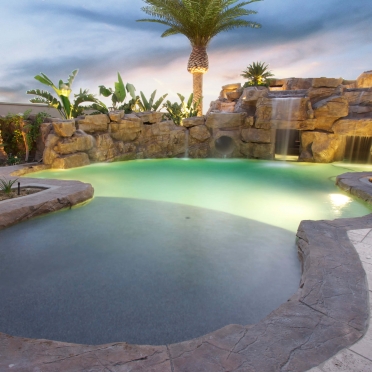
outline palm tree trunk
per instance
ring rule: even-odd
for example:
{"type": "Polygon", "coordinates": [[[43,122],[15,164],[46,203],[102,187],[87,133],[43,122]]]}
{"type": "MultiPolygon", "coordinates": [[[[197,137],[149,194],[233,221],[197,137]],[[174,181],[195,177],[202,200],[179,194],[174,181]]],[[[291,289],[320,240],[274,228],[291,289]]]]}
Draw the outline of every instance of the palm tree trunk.
{"type": "Polygon", "coordinates": [[[193,46],[192,51],[190,55],[187,68],[189,72],[193,75],[193,90],[194,102],[199,101],[198,110],[198,116],[203,116],[203,105],[202,101],[203,91],[203,74],[207,72],[209,65],[208,56],[206,50],[206,46],[193,46]]]}
{"type": "Polygon", "coordinates": [[[194,102],[195,102],[199,101],[198,110],[198,116],[202,116],[203,114],[203,104],[202,100],[203,84],[203,73],[197,72],[196,72],[192,74],[193,76],[193,90],[194,102]]]}

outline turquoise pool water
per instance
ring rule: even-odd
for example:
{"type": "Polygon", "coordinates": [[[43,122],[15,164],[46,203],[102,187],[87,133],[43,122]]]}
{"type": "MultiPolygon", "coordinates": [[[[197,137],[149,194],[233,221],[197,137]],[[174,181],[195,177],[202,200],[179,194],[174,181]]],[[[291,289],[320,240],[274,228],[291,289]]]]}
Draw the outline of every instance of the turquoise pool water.
{"type": "Polygon", "coordinates": [[[46,171],[32,174],[37,178],[75,179],[93,184],[96,197],[104,197],[129,198],[177,203],[219,211],[255,220],[295,232],[301,220],[308,219],[314,220],[361,216],[371,212],[365,204],[354,200],[335,186],[336,176],[349,171],[363,171],[372,170],[372,166],[354,165],[340,163],[328,164],[296,163],[292,162],[241,160],[195,160],[169,159],[167,160],[141,160],[126,162],[94,164],[83,168],[77,168],[70,170],[46,171]]]}
{"type": "Polygon", "coordinates": [[[371,167],[353,167],[342,164],[325,165],[241,160],[170,160],[144,160],[106,164],[97,164],[65,171],[48,171],[32,174],[38,178],[76,179],[93,184],[95,198],[85,206],[55,213],[18,224],[0,232],[0,331],[14,335],[89,344],[101,344],[119,341],[140,344],[167,344],[197,337],[232,323],[245,325],[257,322],[293,295],[297,289],[301,274],[295,242],[295,232],[302,219],[328,219],[361,216],[372,212],[366,205],[350,198],[334,185],[335,177],[350,170],[371,170],[371,167]]]}

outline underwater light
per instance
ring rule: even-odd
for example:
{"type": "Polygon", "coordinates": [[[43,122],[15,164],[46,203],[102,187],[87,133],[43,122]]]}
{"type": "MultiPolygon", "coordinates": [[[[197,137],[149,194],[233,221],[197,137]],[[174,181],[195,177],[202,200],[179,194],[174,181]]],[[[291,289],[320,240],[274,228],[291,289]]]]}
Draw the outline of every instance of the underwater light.
{"type": "Polygon", "coordinates": [[[351,198],[345,195],[341,194],[331,194],[329,195],[331,202],[332,206],[338,208],[343,207],[349,203],[351,202],[351,198]]]}

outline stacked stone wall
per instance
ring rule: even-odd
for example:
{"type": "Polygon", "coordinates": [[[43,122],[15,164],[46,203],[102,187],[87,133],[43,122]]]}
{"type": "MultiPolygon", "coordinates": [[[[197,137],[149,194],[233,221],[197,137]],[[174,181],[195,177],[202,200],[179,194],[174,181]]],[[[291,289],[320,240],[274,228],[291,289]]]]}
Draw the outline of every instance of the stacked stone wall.
{"type": "Polygon", "coordinates": [[[65,169],[89,164],[93,162],[98,162],[139,159],[146,158],[161,158],[183,156],[186,150],[185,146],[186,142],[186,128],[177,126],[171,121],[161,121],[162,113],[156,112],[139,113],[125,115],[123,111],[114,111],[109,114],[91,115],[84,116],[71,120],[49,119],[49,123],[42,124],[42,130],[49,133],[45,137],[43,157],[44,164],[49,165],[53,168],[60,168],[65,169]]]}

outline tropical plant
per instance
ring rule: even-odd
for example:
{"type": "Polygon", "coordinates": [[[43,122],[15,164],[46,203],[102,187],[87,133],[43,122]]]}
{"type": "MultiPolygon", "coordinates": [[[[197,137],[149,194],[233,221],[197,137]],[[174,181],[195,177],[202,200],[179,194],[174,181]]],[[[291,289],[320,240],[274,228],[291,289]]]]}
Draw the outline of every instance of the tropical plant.
{"type": "MultiPolygon", "coordinates": [[[[119,72],[118,73],[118,81],[114,83],[114,89],[106,87],[102,85],[99,86],[99,93],[107,98],[111,96],[112,104],[112,109],[116,110],[118,109],[123,110],[127,113],[142,111],[156,111],[159,107],[167,95],[166,94],[161,97],[155,102],[154,101],[156,93],[156,90],[151,94],[150,99],[147,99],[142,91],[140,92],[140,96],[135,94],[136,89],[133,84],[128,83],[125,85],[123,81],[119,72]],[[127,103],[124,103],[128,92],[131,98],[127,103]]],[[[101,113],[108,113],[110,109],[104,104],[100,107],[94,103],[91,108],[101,113]]]]}
{"type": "Polygon", "coordinates": [[[12,180],[0,179],[0,190],[7,194],[8,194],[12,191],[12,187],[15,182],[17,182],[18,179],[12,180]]]}
{"type": "MultiPolygon", "coordinates": [[[[103,84],[99,86],[99,91],[100,95],[102,95],[107,98],[111,96],[112,103],[112,107],[114,110],[119,109],[123,106],[128,92],[134,101],[135,99],[136,101],[135,88],[132,84],[128,83],[125,86],[119,72],[118,73],[118,81],[114,83],[114,89],[110,88],[106,88],[103,84]],[[119,107],[118,104],[122,104],[119,107]]],[[[103,104],[102,110],[93,103],[92,107],[102,112],[108,113],[109,109],[106,105],[103,104]]]]}
{"type": "Polygon", "coordinates": [[[58,89],[51,80],[44,74],[36,75],[34,78],[43,84],[52,87],[59,98],[59,100],[47,91],[41,90],[39,89],[29,90],[25,93],[40,96],[29,100],[33,103],[43,103],[58,110],[61,116],[65,119],[70,119],[78,116],[82,114],[84,109],[79,105],[84,102],[92,102],[100,105],[102,103],[96,99],[94,95],[89,93],[88,90],[80,90],[80,93],[75,95],[75,101],[71,102],[69,97],[72,91],[71,86],[79,70],[73,70],[66,83],[59,79],[58,89]]]}
{"type": "Polygon", "coordinates": [[[191,93],[186,103],[185,101],[185,97],[179,93],[177,93],[182,103],[173,102],[173,103],[168,100],[166,102],[163,106],[167,111],[163,116],[166,119],[172,120],[177,125],[181,125],[183,119],[190,117],[193,117],[198,115],[199,100],[195,102],[194,99],[193,93],[191,93]]]}
{"type": "Polygon", "coordinates": [[[142,0],[148,5],[140,9],[153,18],[146,19],[140,19],[139,22],[154,22],[169,26],[160,37],[165,37],[177,34],[184,34],[189,40],[192,47],[192,51],[188,63],[187,69],[193,76],[193,88],[194,100],[199,102],[198,113],[202,116],[202,106],[203,74],[207,72],[209,65],[207,51],[207,47],[211,39],[219,33],[241,27],[259,28],[261,25],[257,23],[248,21],[239,17],[242,17],[258,13],[251,10],[244,9],[244,6],[260,0],[255,0],[245,1],[238,3],[238,0],[177,0],[173,1],[167,0],[142,0]]]}
{"type": "Polygon", "coordinates": [[[146,98],[142,91],[140,91],[141,99],[138,104],[140,108],[140,111],[157,111],[160,106],[168,94],[165,94],[158,99],[158,100],[154,102],[155,97],[156,93],[156,90],[151,94],[150,99],[146,99],[146,98]]]}
{"type": "Polygon", "coordinates": [[[267,64],[266,66],[264,62],[254,62],[245,69],[241,75],[243,77],[248,80],[244,85],[244,87],[251,86],[268,86],[270,83],[270,77],[274,76],[268,68],[269,67],[267,64]]]}

